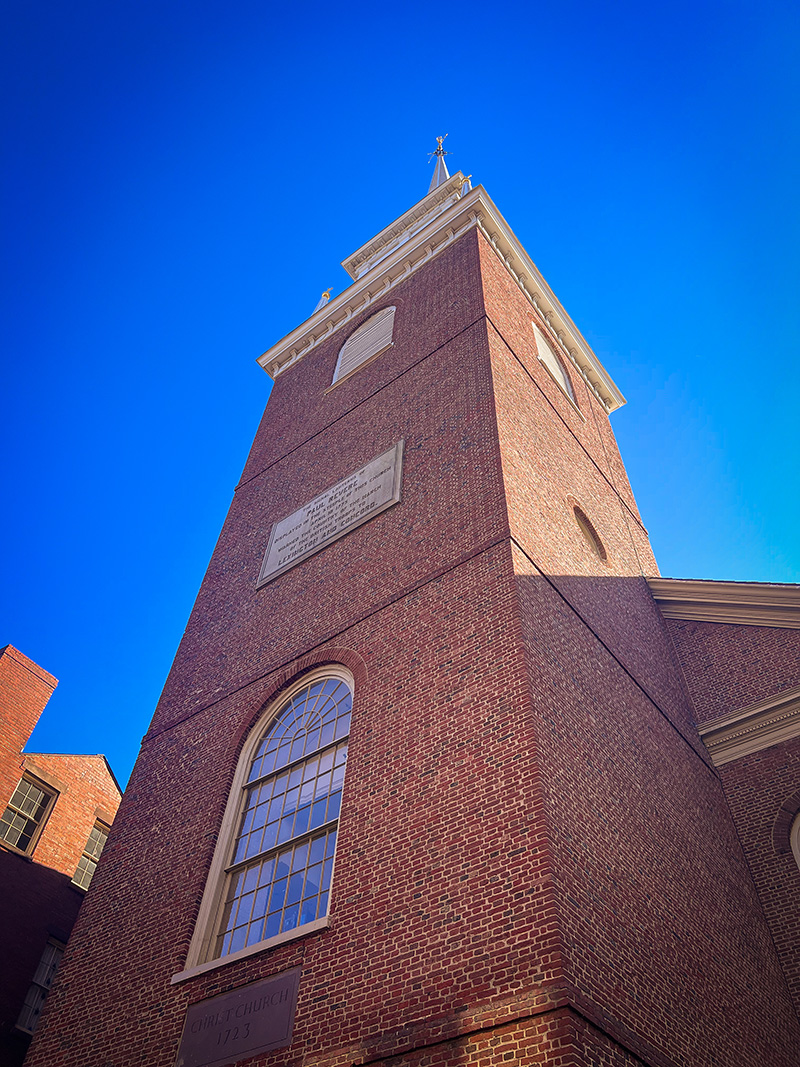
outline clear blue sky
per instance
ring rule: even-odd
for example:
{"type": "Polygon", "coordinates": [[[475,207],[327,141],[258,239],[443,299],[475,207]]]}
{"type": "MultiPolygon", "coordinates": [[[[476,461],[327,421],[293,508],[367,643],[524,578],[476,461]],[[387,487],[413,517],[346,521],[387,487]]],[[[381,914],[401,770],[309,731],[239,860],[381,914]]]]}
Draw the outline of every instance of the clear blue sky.
{"type": "Polygon", "coordinates": [[[254,359],[309,314],[323,288],[348,284],[339,261],[427,192],[435,134],[448,132],[448,163],[484,185],[629,401],[612,420],[663,575],[780,582],[800,580],[797,404],[800,9],[796,3],[636,3],[331,5],[230,2],[9,0],[4,9],[0,63],[4,109],[3,419],[2,643],[11,642],[61,680],[30,746],[39,750],[103,751],[125,782],[165,679],[271,384],[254,359]]]}

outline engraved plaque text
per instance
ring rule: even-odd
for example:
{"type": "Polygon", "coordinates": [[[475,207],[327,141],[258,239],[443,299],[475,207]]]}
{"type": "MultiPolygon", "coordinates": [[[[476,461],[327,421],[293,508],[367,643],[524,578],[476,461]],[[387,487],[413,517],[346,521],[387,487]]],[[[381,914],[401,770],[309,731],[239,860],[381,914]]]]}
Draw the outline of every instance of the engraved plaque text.
{"type": "Polygon", "coordinates": [[[316,497],[306,505],[273,525],[257,585],[263,585],[399,501],[400,497],[403,444],[402,440],[392,448],[316,497]]]}
{"type": "Polygon", "coordinates": [[[188,1008],[175,1067],[222,1067],[266,1051],[285,1047],[291,1044],[301,969],[297,968],[219,996],[202,1001],[188,1008]]]}

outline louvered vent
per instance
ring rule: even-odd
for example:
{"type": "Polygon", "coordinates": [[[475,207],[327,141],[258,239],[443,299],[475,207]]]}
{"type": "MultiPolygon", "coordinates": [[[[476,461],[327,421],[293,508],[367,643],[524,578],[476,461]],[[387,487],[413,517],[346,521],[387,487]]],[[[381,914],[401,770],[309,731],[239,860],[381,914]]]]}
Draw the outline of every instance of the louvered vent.
{"type": "Polygon", "coordinates": [[[539,358],[545,365],[556,382],[573,402],[577,407],[577,403],[569,375],[560,357],[554,351],[534,322],[533,327],[536,340],[539,358]]]}
{"type": "Polygon", "coordinates": [[[391,306],[376,313],[356,330],[347,340],[340,351],[332,383],[334,384],[351,373],[367,360],[391,346],[392,342],[395,307],[391,306]]]}

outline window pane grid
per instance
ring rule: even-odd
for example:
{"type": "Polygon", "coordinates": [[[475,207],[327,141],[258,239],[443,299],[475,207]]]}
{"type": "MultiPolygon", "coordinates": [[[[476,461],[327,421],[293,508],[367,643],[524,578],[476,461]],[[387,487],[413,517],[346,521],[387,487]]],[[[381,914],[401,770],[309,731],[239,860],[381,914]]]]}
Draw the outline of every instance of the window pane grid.
{"type": "Polygon", "coordinates": [[[244,792],[244,806],[233,848],[215,953],[216,957],[227,955],[324,916],[327,912],[341,798],[347,754],[352,697],[348,685],[330,677],[312,683],[290,699],[270,726],[255,752],[244,792]]]}
{"type": "Polygon", "coordinates": [[[109,830],[104,825],[96,824],[91,831],[82,855],[75,872],[72,881],[83,889],[88,889],[107,839],[109,830]]]}
{"type": "Polygon", "coordinates": [[[251,767],[249,781],[261,778],[319,748],[348,735],[351,704],[350,690],[343,683],[330,679],[311,686],[290,701],[258,748],[251,767]]]}
{"type": "Polygon", "coordinates": [[[8,805],[0,820],[0,837],[9,844],[23,851],[28,851],[37,829],[45,814],[52,795],[33,781],[23,778],[15,790],[8,805]]]}
{"type": "Polygon", "coordinates": [[[301,835],[315,830],[338,816],[347,754],[347,741],[248,788],[240,831],[235,844],[232,865],[245,861],[301,835]]]}
{"type": "Polygon", "coordinates": [[[298,842],[231,875],[216,952],[218,956],[226,955],[313,920],[326,914],[337,832],[334,825],[325,832],[298,842]]]}

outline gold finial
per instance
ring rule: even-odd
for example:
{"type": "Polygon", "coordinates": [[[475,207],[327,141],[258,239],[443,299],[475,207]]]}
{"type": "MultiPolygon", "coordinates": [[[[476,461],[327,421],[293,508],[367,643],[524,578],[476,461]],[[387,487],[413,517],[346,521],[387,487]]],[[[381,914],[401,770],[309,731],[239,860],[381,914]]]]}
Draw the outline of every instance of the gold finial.
{"type": "Polygon", "coordinates": [[[326,305],[330,298],[332,287],[330,287],[323,292],[312,314],[320,310],[326,305]]]}

